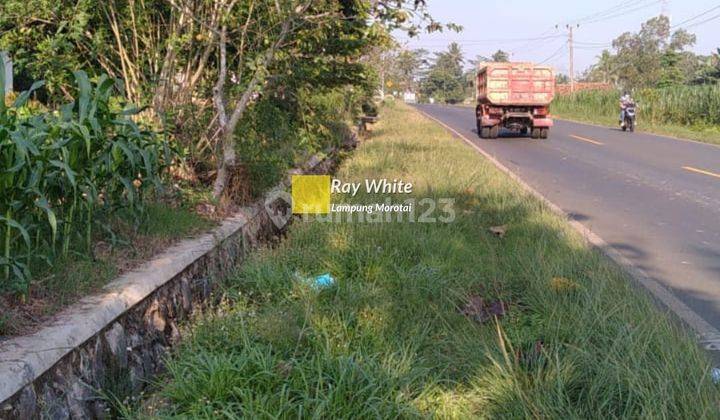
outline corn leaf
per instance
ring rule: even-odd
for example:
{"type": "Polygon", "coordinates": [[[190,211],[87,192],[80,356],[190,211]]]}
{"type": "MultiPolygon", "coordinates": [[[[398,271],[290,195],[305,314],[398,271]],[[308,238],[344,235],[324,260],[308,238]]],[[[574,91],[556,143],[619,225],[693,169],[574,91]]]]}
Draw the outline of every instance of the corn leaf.
{"type": "Polygon", "coordinates": [[[50,160],[49,162],[51,165],[63,170],[68,178],[72,186],[75,187],[76,185],[75,173],[65,162],[57,160],[50,160]]]}
{"type": "Polygon", "coordinates": [[[31,246],[30,237],[26,228],[15,220],[4,216],[0,216],[0,221],[2,221],[9,226],[17,230],[18,230],[28,246],[31,246]]]}

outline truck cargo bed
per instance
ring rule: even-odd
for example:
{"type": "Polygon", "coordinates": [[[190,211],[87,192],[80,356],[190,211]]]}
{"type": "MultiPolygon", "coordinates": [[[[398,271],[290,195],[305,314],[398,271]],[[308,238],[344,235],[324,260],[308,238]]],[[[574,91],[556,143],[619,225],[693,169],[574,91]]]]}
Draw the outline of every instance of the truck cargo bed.
{"type": "Polygon", "coordinates": [[[477,99],[479,104],[489,104],[502,106],[513,105],[524,105],[545,106],[551,103],[554,96],[555,81],[552,67],[534,65],[533,63],[520,63],[506,62],[504,63],[486,63],[479,71],[477,77],[477,99]]]}

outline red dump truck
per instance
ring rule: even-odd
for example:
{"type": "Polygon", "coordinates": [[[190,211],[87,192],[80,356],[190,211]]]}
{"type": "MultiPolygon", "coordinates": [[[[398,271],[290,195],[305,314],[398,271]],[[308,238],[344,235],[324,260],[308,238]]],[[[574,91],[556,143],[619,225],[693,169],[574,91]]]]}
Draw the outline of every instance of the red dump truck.
{"type": "Polygon", "coordinates": [[[555,82],[552,68],[531,63],[511,62],[484,63],[478,71],[476,82],[477,96],[476,118],[478,135],[483,138],[497,138],[501,127],[523,134],[530,132],[532,138],[547,138],[549,129],[554,124],[548,116],[549,106],[554,96],[555,82]]]}

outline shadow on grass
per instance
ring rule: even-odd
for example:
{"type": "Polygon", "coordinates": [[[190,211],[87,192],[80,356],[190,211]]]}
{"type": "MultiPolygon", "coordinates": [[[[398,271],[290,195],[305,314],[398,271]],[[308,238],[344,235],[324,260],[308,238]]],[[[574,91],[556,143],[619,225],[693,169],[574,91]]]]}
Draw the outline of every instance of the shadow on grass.
{"type": "MultiPolygon", "coordinates": [[[[340,176],[392,178],[405,171],[417,182],[414,198],[455,198],[453,223],[335,223],[315,221],[295,223],[285,243],[254,255],[225,284],[225,305],[192,326],[191,336],[168,364],[171,373],[159,386],[168,403],[159,415],[275,417],[391,418],[402,417],[704,417],[716,414],[716,392],[707,378],[707,362],[690,337],[657,311],[643,291],[637,290],[617,268],[586,246],[566,225],[467,149],[447,137],[403,148],[417,150],[429,147],[428,153],[396,154],[398,139],[375,138],[348,162],[340,176]],[[504,316],[480,324],[460,313],[471,296],[490,302],[500,300],[508,306],[504,316]],[[336,280],[335,286],[319,290],[310,286],[314,277],[329,272],[336,280]],[[487,228],[505,224],[506,234],[499,238],[487,228]]],[[[357,196],[352,201],[384,201],[384,196],[357,196]]],[[[407,132],[395,127],[383,126],[383,136],[407,132]]],[[[390,117],[406,117],[412,113],[399,109],[390,117]]],[[[417,120],[405,123],[415,129],[417,120]]]]}
{"type": "Polygon", "coordinates": [[[693,354],[691,345],[663,346],[662,339],[686,340],[627,284],[623,276],[588,248],[567,239],[567,230],[534,211],[534,204],[498,202],[495,197],[438,190],[438,196],[457,196],[460,210],[474,210],[448,225],[399,223],[366,224],[313,222],[295,226],[289,242],[255,257],[228,281],[228,296],[242,296],[222,318],[203,326],[174,363],[178,369],[167,391],[181,414],[201,415],[199,399],[207,397],[214,408],[238,403],[235,413],[258,414],[254,402],[273,415],[293,416],[308,412],[335,417],[373,415],[384,417],[433,415],[448,416],[531,416],[537,413],[563,415],[575,413],[631,416],[658,409],[690,411],[696,406],[684,391],[703,375],[697,355],[679,360],[680,348],[693,354]],[[507,316],[481,325],[460,314],[468,297],[480,295],[488,301],[501,300],[508,304],[507,316]],[[211,394],[189,391],[206,389],[206,382],[233,366],[248,377],[262,376],[268,382],[261,384],[238,377],[230,380],[211,394]],[[329,271],[337,280],[337,287],[317,292],[303,285],[301,280],[329,271]],[[548,283],[554,277],[571,278],[578,290],[555,292],[548,283]],[[487,231],[488,225],[508,224],[507,234],[501,239],[487,231]],[[542,342],[536,363],[528,362],[522,352],[542,342]],[[206,367],[199,361],[212,355],[226,361],[206,367]],[[658,360],[676,360],[681,364],[663,369],[658,360]],[[642,395],[662,396],[662,402],[642,399],[642,395]],[[271,397],[284,388],[292,397],[271,397]]]}

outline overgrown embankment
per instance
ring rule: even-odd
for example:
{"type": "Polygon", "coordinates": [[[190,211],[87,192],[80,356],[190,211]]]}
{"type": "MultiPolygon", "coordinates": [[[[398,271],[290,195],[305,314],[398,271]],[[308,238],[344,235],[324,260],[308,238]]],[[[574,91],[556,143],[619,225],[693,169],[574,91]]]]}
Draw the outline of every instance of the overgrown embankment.
{"type": "MultiPolygon", "coordinates": [[[[683,86],[639,90],[632,94],[637,103],[638,130],[696,140],[709,143],[720,144],[720,85],[683,86]]],[[[551,112],[558,117],[593,123],[616,126],[619,118],[619,92],[613,91],[588,90],[568,95],[557,95],[551,106],[551,112]]]]}
{"type": "MultiPolygon", "coordinates": [[[[411,109],[401,105],[386,107],[377,131],[341,169],[336,178],[354,182],[386,178],[413,182],[413,199],[455,199],[453,222],[415,223],[394,220],[390,222],[296,221],[283,245],[257,253],[224,283],[223,305],[193,322],[179,351],[168,360],[168,376],[158,382],[158,394],[141,407],[119,406],[127,413],[199,418],[230,417],[280,417],[375,418],[436,416],[445,417],[676,417],[697,418],[718,416],[717,392],[708,375],[708,362],[690,336],[659,311],[613,264],[591,249],[564,222],[472,150],[411,109]],[[336,285],[316,290],[303,280],[328,272],[336,279],[336,285]]],[[[359,195],[342,200],[351,203],[400,202],[408,195],[359,195]]],[[[440,216],[441,205],[431,216],[440,216]]]]}
{"type": "Polygon", "coordinates": [[[2,239],[0,246],[0,336],[20,334],[43,322],[48,314],[105,284],[110,279],[173,241],[211,225],[208,221],[182,208],[173,208],[163,187],[163,175],[177,156],[161,134],[152,131],[132,118],[138,111],[123,100],[115,80],[103,76],[91,81],[84,71],[76,71],[76,96],[55,110],[50,110],[29,99],[44,82],[38,82],[12,100],[0,99],[0,228],[2,239]]]}
{"type": "MultiPolygon", "coordinates": [[[[272,96],[258,99],[240,121],[237,131],[238,174],[228,195],[231,203],[217,202],[209,197],[210,176],[200,176],[187,167],[204,165],[196,157],[209,151],[191,153],[177,141],[167,141],[166,133],[154,131],[136,109],[128,104],[117,87],[119,82],[104,76],[91,81],[84,72],[76,72],[77,82],[76,97],[54,110],[30,99],[36,90],[26,91],[0,105],[0,160],[5,165],[0,174],[0,337],[24,334],[43,324],[60,309],[97,290],[123,272],[133,268],[176,241],[199,233],[211,227],[217,219],[238,205],[256,198],[281,180],[289,169],[305,163],[309,156],[341,144],[361,108],[363,93],[347,85],[319,91],[300,89],[292,101],[272,96]]],[[[205,127],[208,122],[199,118],[194,124],[205,127]]],[[[211,120],[211,112],[202,117],[211,120]]]]}

